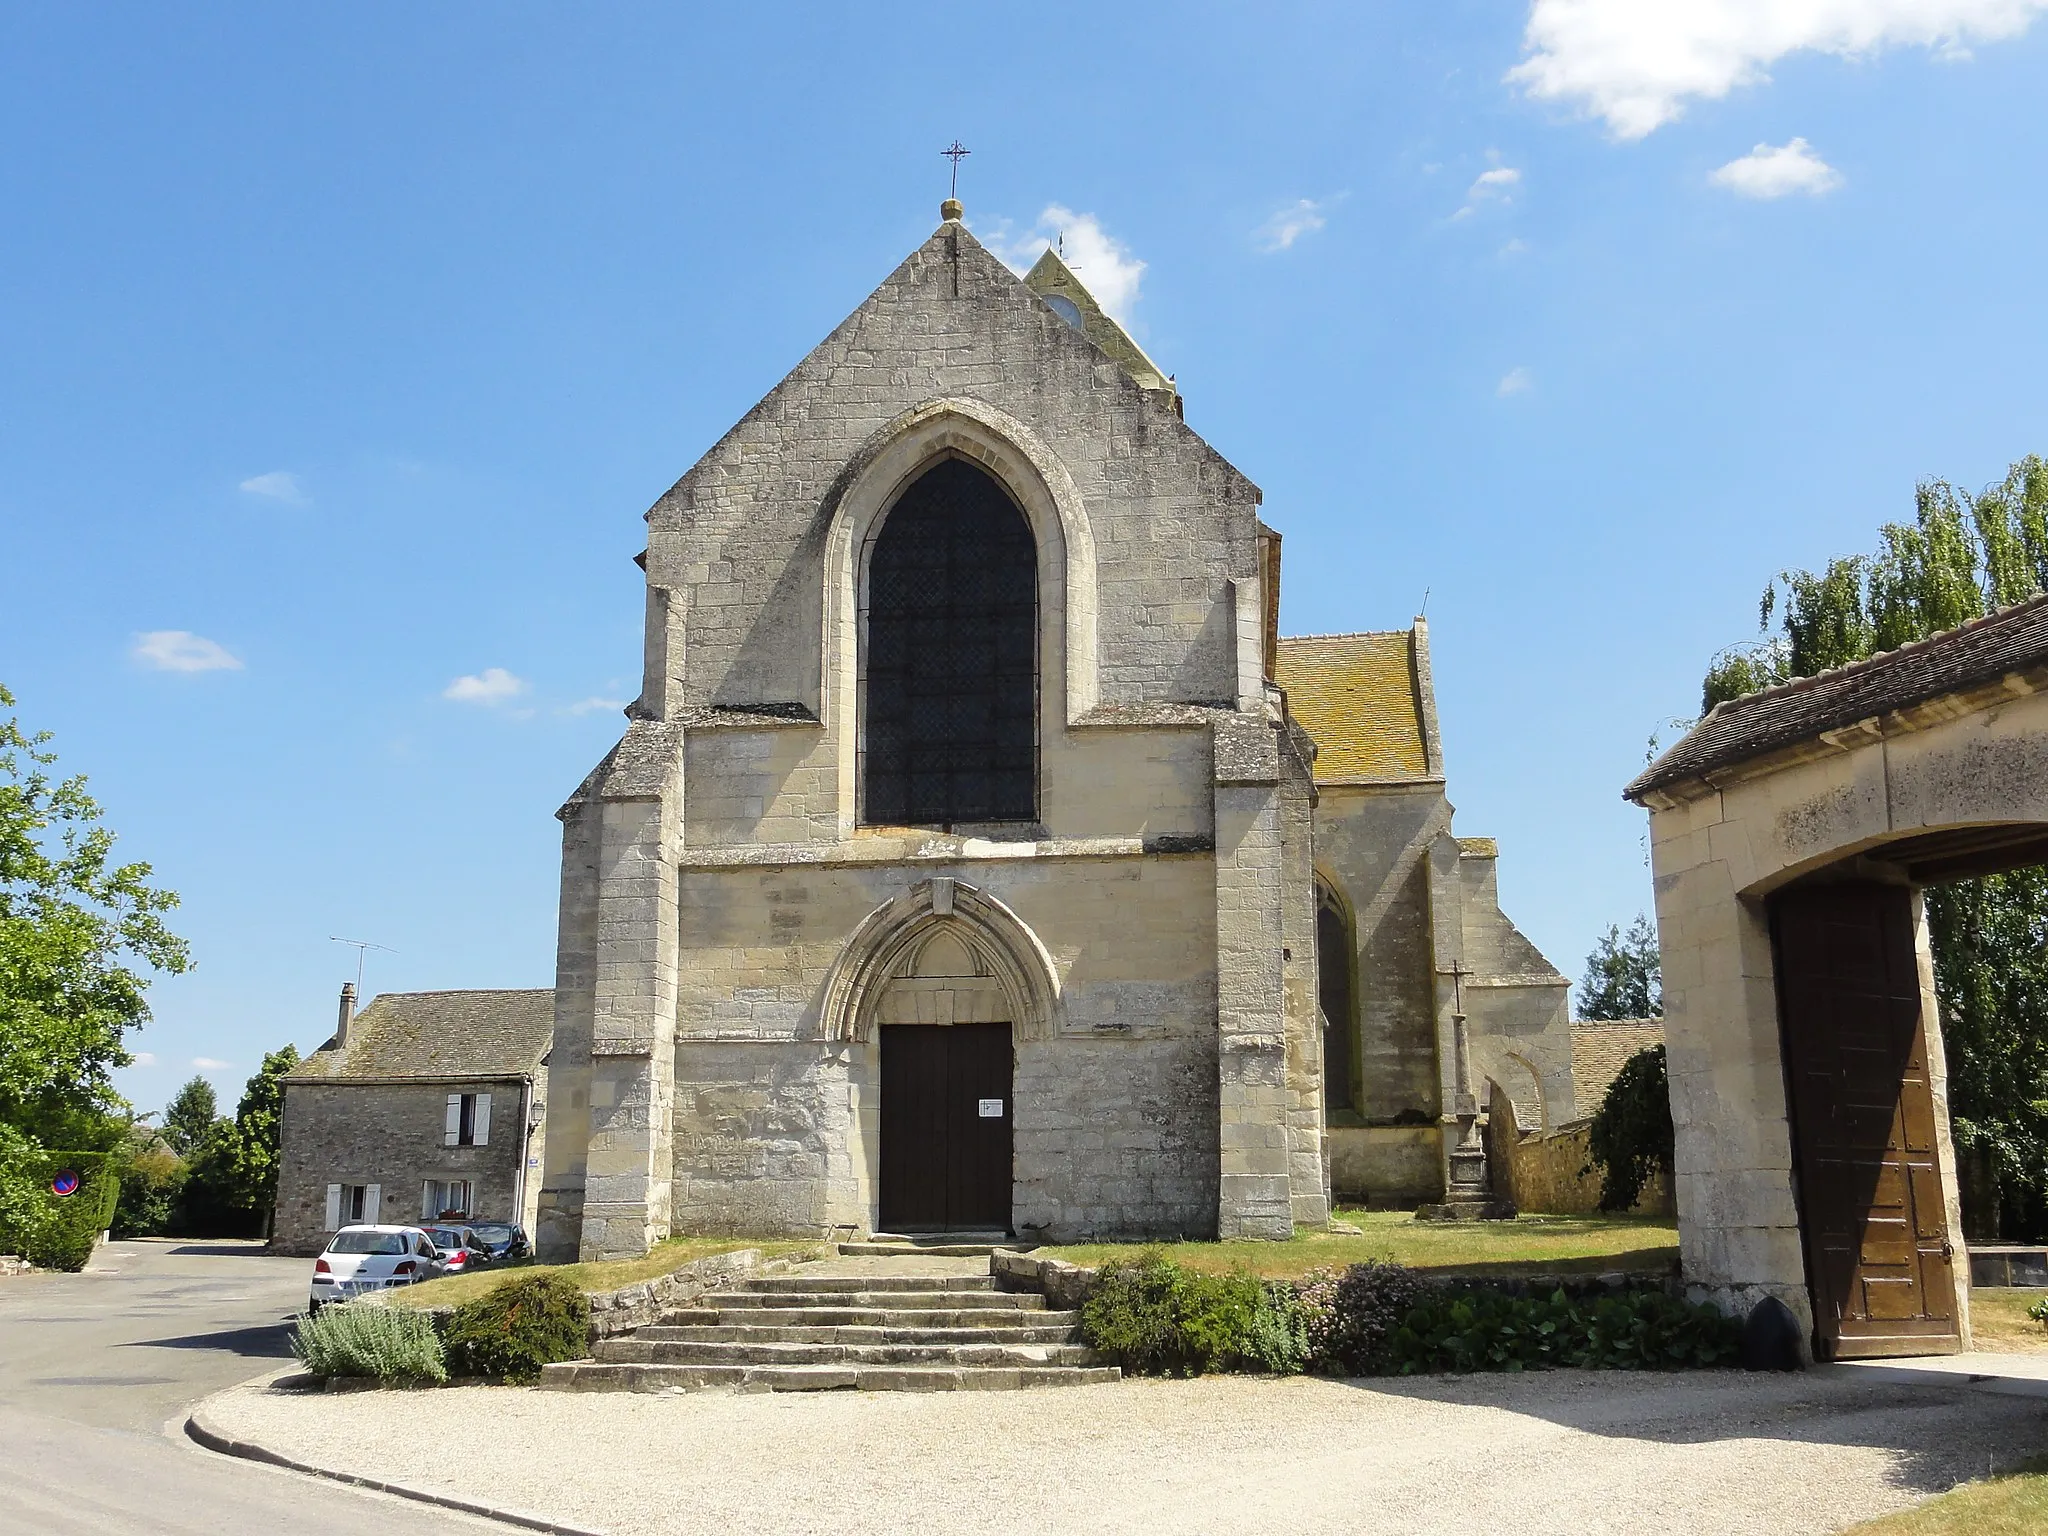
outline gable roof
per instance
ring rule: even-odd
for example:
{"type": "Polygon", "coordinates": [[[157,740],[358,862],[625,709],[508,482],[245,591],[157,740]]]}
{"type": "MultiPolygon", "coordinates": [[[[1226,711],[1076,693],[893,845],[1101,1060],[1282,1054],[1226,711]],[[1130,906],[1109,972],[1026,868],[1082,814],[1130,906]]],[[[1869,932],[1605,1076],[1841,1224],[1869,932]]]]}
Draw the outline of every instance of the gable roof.
{"type": "Polygon", "coordinates": [[[1572,1075],[1578,1115],[1585,1118],[1599,1111],[1608,1090],[1624,1066],[1639,1052],[1665,1043],[1664,1020],[1658,1019],[1575,1021],[1571,1024],[1572,1075]]]}
{"type": "Polygon", "coordinates": [[[378,995],[353,1018],[344,1048],[330,1040],[286,1076],[287,1082],[322,1082],[413,1077],[431,1079],[520,1077],[537,1069],[552,1043],[555,992],[549,989],[447,991],[378,995]]]}
{"type": "Polygon", "coordinates": [[[1289,714],[1311,735],[1318,749],[1312,774],[1317,785],[1391,783],[1433,780],[1442,774],[1434,726],[1434,705],[1427,673],[1426,633],[1419,620],[1412,630],[1279,638],[1274,680],[1287,692],[1289,714]]]}
{"type": "Polygon", "coordinates": [[[1056,297],[1071,303],[1080,315],[1080,332],[1109,356],[1142,388],[1177,395],[1176,385],[1165,376],[1118,322],[1109,316],[1071,268],[1050,246],[1022,279],[1027,288],[1049,302],[1056,297]]]}
{"type": "Polygon", "coordinates": [[[2003,679],[2007,675],[2048,664],[2048,593],[1895,650],[1716,705],[1682,740],[1625,788],[1624,798],[1640,801],[1649,792],[1851,725],[1908,708],[1938,696],[2003,679]]]}

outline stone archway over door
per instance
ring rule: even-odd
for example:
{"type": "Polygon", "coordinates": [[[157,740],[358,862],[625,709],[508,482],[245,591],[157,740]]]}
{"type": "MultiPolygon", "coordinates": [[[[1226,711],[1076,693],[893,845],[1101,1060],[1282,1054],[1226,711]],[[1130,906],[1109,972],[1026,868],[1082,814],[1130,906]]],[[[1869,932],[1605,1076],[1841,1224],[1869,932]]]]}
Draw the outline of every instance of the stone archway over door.
{"type": "Polygon", "coordinates": [[[1843,880],[1789,887],[1769,899],[1801,1224],[1813,1303],[1815,1354],[1827,1359],[1951,1351],[1961,1348],[1954,1265],[1937,1154],[1937,1123],[1913,927],[1912,890],[1903,884],[1843,880]]]}
{"type": "Polygon", "coordinates": [[[1013,1189],[1013,1033],[1007,994],[963,924],[941,921],[904,959],[878,999],[876,1033],[879,1050],[879,1226],[890,1232],[1011,1231],[1013,1189]]]}

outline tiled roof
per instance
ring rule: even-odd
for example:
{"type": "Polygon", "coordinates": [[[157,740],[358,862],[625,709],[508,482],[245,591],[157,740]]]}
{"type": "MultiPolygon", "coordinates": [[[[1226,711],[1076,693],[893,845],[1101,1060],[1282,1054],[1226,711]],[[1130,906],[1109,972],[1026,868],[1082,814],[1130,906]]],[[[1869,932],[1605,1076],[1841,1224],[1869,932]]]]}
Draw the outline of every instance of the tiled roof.
{"type": "Polygon", "coordinates": [[[1644,1020],[1576,1021],[1571,1025],[1573,1082],[1578,1116],[1587,1117],[1597,1113],[1611,1083],[1630,1059],[1642,1051],[1664,1043],[1664,1025],[1661,1019],[1644,1020]]]}
{"type": "Polygon", "coordinates": [[[1719,704],[1682,740],[1625,788],[1624,797],[1637,800],[1651,791],[1865,720],[2048,662],[2048,593],[1888,653],[1719,704]]]}
{"type": "Polygon", "coordinates": [[[1395,782],[1432,777],[1421,687],[1417,675],[1412,631],[1280,638],[1275,681],[1287,691],[1289,711],[1318,745],[1313,775],[1317,783],[1395,782]]]}
{"type": "Polygon", "coordinates": [[[554,1017],[553,989],[450,991],[379,995],[358,1013],[350,1027],[346,1048],[335,1049],[331,1040],[288,1074],[288,1082],[313,1082],[388,1077],[469,1078],[516,1077],[533,1071],[551,1045],[554,1017]]]}

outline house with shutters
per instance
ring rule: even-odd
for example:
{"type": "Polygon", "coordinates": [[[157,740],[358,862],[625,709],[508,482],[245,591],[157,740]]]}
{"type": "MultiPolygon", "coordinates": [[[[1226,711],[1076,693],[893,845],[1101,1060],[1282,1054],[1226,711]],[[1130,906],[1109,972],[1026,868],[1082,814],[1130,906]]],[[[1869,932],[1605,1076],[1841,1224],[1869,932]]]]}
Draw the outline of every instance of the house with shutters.
{"type": "Polygon", "coordinates": [[[554,1005],[552,989],[381,994],[357,1014],[351,985],[343,989],[335,1035],[284,1078],[274,1246],[285,1253],[319,1252],[331,1232],[354,1223],[416,1224],[448,1216],[515,1221],[532,1232],[538,1192],[554,1005]]]}

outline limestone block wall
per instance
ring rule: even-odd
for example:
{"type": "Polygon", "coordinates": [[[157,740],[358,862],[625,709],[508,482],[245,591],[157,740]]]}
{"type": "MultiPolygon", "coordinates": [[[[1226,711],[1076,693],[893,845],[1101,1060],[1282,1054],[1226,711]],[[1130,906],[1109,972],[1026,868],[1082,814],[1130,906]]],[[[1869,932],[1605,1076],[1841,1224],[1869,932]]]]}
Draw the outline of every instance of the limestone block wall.
{"type": "Polygon", "coordinates": [[[878,1217],[878,1044],[828,1038],[821,1008],[827,976],[850,935],[874,910],[934,876],[957,879],[1006,903],[1040,938],[1060,977],[1058,1024],[1045,1039],[1016,1039],[1014,1220],[1047,1236],[1171,1236],[1213,1232],[1216,1200],[1215,873],[1208,853],[1089,855],[1084,852],[959,856],[972,840],[931,838],[918,858],[889,838],[863,849],[836,848],[802,863],[698,863],[681,869],[672,1219],[678,1231],[812,1234],[838,1225],[870,1229],[878,1217]]]}
{"type": "Polygon", "coordinates": [[[1440,1127],[1433,1122],[1425,1125],[1379,1126],[1331,1126],[1328,1131],[1333,1198],[1336,1203],[1382,1208],[1400,1208],[1441,1201],[1444,1192],[1443,1151],[1440,1127]]]}
{"type": "MultiPolygon", "coordinates": [[[[420,1222],[423,1186],[426,1180],[468,1179],[476,1183],[476,1216],[523,1219],[531,1205],[521,1205],[521,1173],[529,1144],[521,1122],[524,1082],[515,1078],[439,1082],[354,1082],[286,1084],[281,1118],[279,1179],[273,1245],[284,1254],[313,1254],[325,1247],[326,1190],[330,1183],[380,1186],[380,1221],[391,1225],[420,1222]],[[486,1146],[445,1147],[447,1094],[488,1092],[493,1098],[486,1146]]],[[[544,1105],[547,1085],[542,1072],[533,1097],[544,1105]]],[[[538,1151],[542,1133],[536,1132],[530,1145],[538,1151]]],[[[527,1188],[537,1183],[539,1170],[533,1170],[527,1188]]]]}

